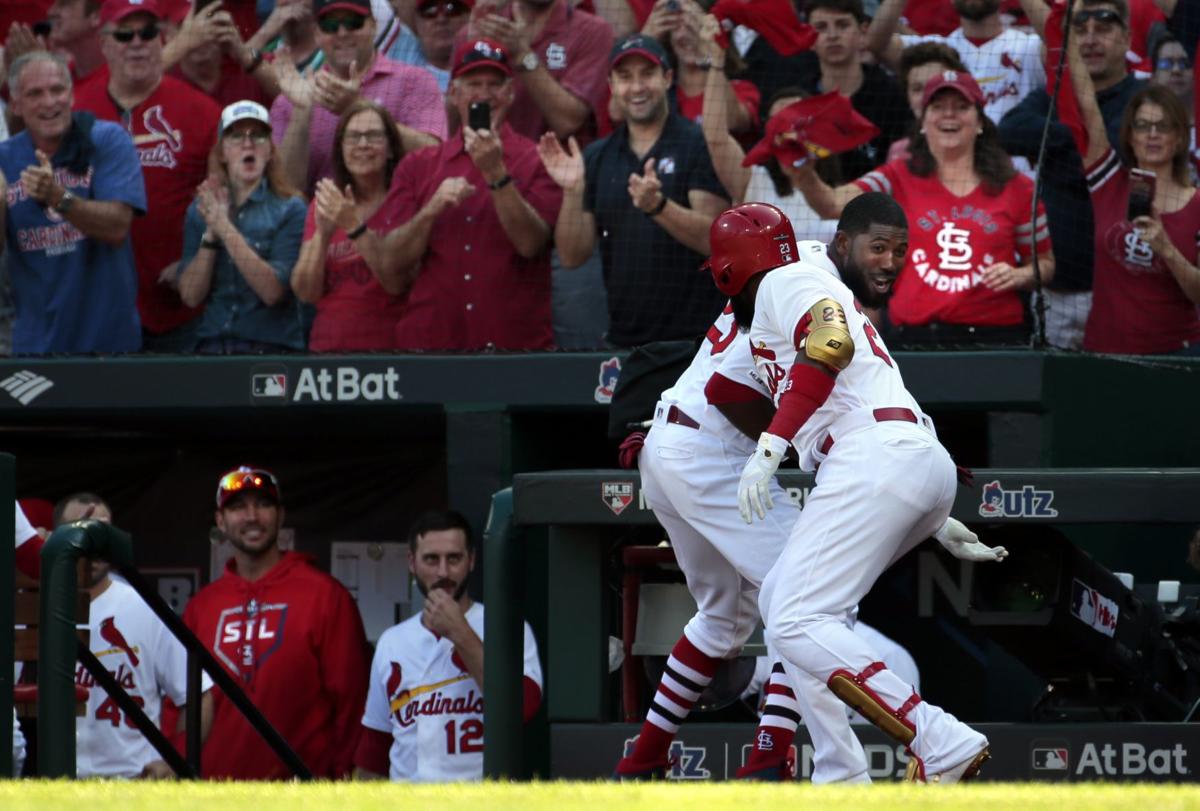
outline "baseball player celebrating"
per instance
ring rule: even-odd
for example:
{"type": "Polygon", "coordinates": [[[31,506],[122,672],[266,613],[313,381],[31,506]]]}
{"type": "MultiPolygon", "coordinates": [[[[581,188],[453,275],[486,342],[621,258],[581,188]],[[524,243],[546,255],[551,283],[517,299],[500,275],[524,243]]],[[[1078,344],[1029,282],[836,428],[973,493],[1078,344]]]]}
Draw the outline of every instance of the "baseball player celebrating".
{"type": "MultiPolygon", "coordinates": [[[[451,781],[478,780],[482,778],[484,739],[483,652],[484,607],[467,596],[467,580],[476,560],[471,529],[465,518],[455,511],[431,511],[418,518],[410,534],[409,567],[425,600],[423,611],[382,633],[372,663],[361,736],[354,762],[358,779],[382,778],[385,773],[394,781],[451,781]]],[[[524,717],[527,722],[540,706],[542,678],[535,639],[527,622],[524,626],[524,717]]]]}
{"type": "Polygon", "coordinates": [[[922,700],[912,687],[885,667],[871,647],[847,628],[846,620],[885,568],[931,534],[954,545],[974,544],[974,535],[948,517],[956,489],[956,466],[937,439],[931,422],[905,387],[897,366],[861,308],[883,305],[907,253],[907,221],[901,207],[886,195],[868,192],[846,206],[828,256],[840,269],[841,281],[805,262],[772,269],[743,263],[745,242],[760,243],[764,234],[779,237],[774,224],[742,205],[719,216],[711,227],[714,278],[742,280],[734,302],[752,311],[751,348],[759,375],[772,391],[778,410],[742,472],[738,492],[739,512],[746,523],[770,517],[774,474],[790,444],[799,454],[802,468],[816,471],[816,485],[791,531],[786,547],[762,584],[760,599],[768,643],[784,660],[785,671],[798,683],[814,677],[882,730],[908,747],[910,780],[953,782],[973,777],[989,755],[986,738],[941,709],[922,700]]]}
{"type": "MultiPolygon", "coordinates": [[[[736,296],[711,328],[688,369],[662,396],[638,460],[644,495],[669,537],[698,609],[673,649],[633,752],[617,763],[615,778],[644,779],[664,776],[671,740],[723,660],[738,655],[758,620],[756,604],[760,584],[784,548],[800,512],[771,477],[764,483],[781,505],[758,526],[749,527],[728,508],[737,491],[742,461],[754,450],[751,439],[770,423],[774,412],[753,365],[750,343],[741,334],[754,315],[743,297],[736,296]]],[[[815,745],[813,782],[868,781],[867,764],[861,745],[848,726],[844,705],[816,678],[797,670],[792,682],[777,664],[771,675],[764,712],[749,761],[737,773],[741,779],[781,779],[796,724],[802,713],[815,745]]],[[[746,204],[734,210],[750,238],[725,243],[734,253],[715,254],[711,263],[718,288],[728,296],[739,293],[750,274],[740,275],[734,268],[759,271],[799,261],[821,268],[835,284],[838,270],[821,242],[796,243],[790,223],[778,209],[764,204],[746,204]]],[[[961,527],[963,543],[947,545],[954,554],[968,559],[991,560],[1005,553],[973,542],[973,534],[961,527]]],[[[736,219],[726,212],[726,228],[736,219]]]]}

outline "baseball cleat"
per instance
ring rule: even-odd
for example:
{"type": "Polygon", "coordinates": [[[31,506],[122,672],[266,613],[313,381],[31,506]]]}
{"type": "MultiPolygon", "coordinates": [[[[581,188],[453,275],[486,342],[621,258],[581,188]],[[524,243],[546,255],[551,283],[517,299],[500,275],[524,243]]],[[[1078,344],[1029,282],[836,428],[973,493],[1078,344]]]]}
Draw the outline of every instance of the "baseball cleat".
{"type": "Polygon", "coordinates": [[[971,780],[977,776],[982,766],[990,757],[990,748],[986,745],[980,752],[943,772],[933,775],[924,776],[922,762],[914,756],[910,760],[905,772],[904,781],[946,784],[971,780]]]}
{"type": "Polygon", "coordinates": [[[735,775],[734,780],[771,782],[792,781],[792,777],[789,763],[783,763],[765,766],[748,772],[745,767],[739,768],[735,775]]]}
{"type": "Polygon", "coordinates": [[[622,758],[618,763],[612,775],[612,780],[620,782],[643,782],[667,780],[667,771],[673,766],[673,761],[669,760],[654,764],[646,764],[636,763],[626,758],[622,758]]]}

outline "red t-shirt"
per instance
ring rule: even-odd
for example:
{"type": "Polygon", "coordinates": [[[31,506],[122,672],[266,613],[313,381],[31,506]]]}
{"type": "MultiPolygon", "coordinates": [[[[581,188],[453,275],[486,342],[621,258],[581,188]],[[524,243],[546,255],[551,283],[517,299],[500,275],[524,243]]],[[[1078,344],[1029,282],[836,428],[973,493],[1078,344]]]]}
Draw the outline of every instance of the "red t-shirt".
{"type": "Polygon", "coordinates": [[[146,216],[134,219],[131,231],[135,261],[139,277],[138,308],[144,329],[153,334],[162,334],[192,319],[200,311],[185,307],[173,288],[158,281],[163,268],[181,258],[185,214],[207,172],[208,156],[216,140],[220,109],[211,98],[186,83],[165,75],[157,89],[132,111],[121,111],[109,94],[107,82],[89,81],[75,90],[75,109],[91,111],[99,118],[120,123],[131,133],[142,165],[148,203],[146,216]]]}
{"type": "MultiPolygon", "coordinates": [[[[232,559],[221,577],[199,591],[187,604],[183,620],[238,682],[256,706],[318,778],[337,779],[349,774],[359,733],[369,674],[367,643],[359,610],[347,590],[334,578],[315,568],[312,556],[290,552],[261,578],[249,582],[238,575],[232,559]]],[[[218,687],[214,689],[214,719],[202,752],[203,777],[210,779],[273,780],[290,779],[290,772],[218,687]]]]}
{"type": "Polygon", "coordinates": [[[999,262],[1022,265],[1031,259],[1035,242],[1038,253],[1050,252],[1049,234],[1044,209],[1039,201],[1035,228],[1029,221],[1034,189],[1032,181],[1018,173],[998,195],[988,195],[981,184],[964,197],[954,196],[934,174],[927,178],[915,177],[904,162],[892,161],[854,181],[862,190],[888,193],[908,212],[910,249],[907,262],[896,281],[888,309],[889,320],[898,325],[922,325],[932,322],[981,326],[1017,326],[1023,322],[1022,302],[1016,291],[994,292],[982,283],[982,269],[999,262]]]}
{"type": "MultiPolygon", "coordinates": [[[[473,351],[478,349],[531,350],[553,347],[550,302],[550,245],[532,260],[519,256],[501,224],[493,197],[482,176],[466,152],[461,131],[446,143],[411,153],[397,166],[386,206],[398,222],[408,222],[431,197],[445,177],[465,177],[476,189],[473,196],[442,213],[434,222],[418,276],[410,292],[404,315],[395,330],[395,348],[404,349],[473,351]]],[[[561,188],[546,173],[533,142],[504,125],[500,133],[505,163],[515,188],[553,231],[562,200],[561,188]]]]}
{"type": "MultiPolygon", "coordinates": [[[[314,352],[381,351],[393,348],[395,327],[404,310],[404,298],[387,293],[343,230],[337,228],[331,238],[326,255],[323,295],[316,305],[316,313],[309,340],[309,350],[314,352]]],[[[368,227],[379,232],[389,231],[397,224],[384,204],[367,221],[368,227]]],[[[315,201],[309,206],[304,235],[305,242],[316,232],[315,201]]]]}
{"type": "Polygon", "coordinates": [[[247,100],[254,101],[269,109],[275,97],[268,95],[260,83],[251,75],[246,73],[232,60],[224,59],[222,63],[222,71],[220,80],[215,90],[210,93],[187,77],[178,65],[169,72],[171,76],[185,82],[190,86],[212,98],[221,109],[238,101],[247,100]]]}
{"type": "MultiPolygon", "coordinates": [[[[1083,348],[1090,351],[1125,354],[1159,354],[1177,351],[1200,341],[1200,318],[1196,305],[1186,297],[1168,266],[1136,234],[1126,216],[1130,186],[1129,174],[1111,148],[1087,173],[1095,218],[1095,251],[1093,299],[1085,330],[1083,348]]],[[[1200,194],[1194,194],[1182,209],[1159,216],[1167,235],[1188,262],[1197,265],[1200,230],[1200,194]]]]}

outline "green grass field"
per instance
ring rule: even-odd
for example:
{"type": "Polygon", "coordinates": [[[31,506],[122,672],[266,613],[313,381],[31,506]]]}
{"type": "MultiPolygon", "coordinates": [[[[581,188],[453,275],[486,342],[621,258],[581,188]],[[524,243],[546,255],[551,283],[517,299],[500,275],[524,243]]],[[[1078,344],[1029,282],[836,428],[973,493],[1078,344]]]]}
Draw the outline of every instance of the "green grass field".
{"type": "Polygon", "coordinates": [[[759,809],[819,809],[887,811],[990,811],[995,808],[1022,811],[1061,811],[1080,808],[1089,811],[1175,811],[1200,808],[1200,786],[1088,784],[1068,785],[1026,784],[979,784],[945,787],[883,784],[861,787],[792,785],[555,783],[438,785],[342,784],[253,784],[0,781],[0,808],[4,811],[230,811],[459,811],[616,811],[621,808],[642,811],[752,811],[759,809]]]}

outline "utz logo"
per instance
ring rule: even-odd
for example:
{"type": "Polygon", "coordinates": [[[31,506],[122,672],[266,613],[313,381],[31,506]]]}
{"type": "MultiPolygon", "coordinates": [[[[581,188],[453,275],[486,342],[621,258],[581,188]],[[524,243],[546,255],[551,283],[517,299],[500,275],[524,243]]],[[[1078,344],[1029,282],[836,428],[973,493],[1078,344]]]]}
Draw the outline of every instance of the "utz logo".
{"type": "Polygon", "coordinates": [[[594,398],[597,403],[604,404],[611,403],[616,384],[620,375],[621,367],[620,359],[614,356],[602,363],[599,370],[598,383],[594,393],[594,398]]]}
{"type": "Polygon", "coordinates": [[[602,498],[605,504],[614,514],[619,516],[633,501],[633,482],[602,482],[602,498]]]}
{"type": "Polygon", "coordinates": [[[252,396],[258,398],[268,398],[285,399],[287,391],[287,374],[253,374],[252,379],[252,396]]]}
{"type": "Polygon", "coordinates": [[[1058,516],[1058,511],[1051,506],[1054,498],[1054,490],[1039,490],[1030,485],[1025,485],[1019,490],[1006,490],[997,479],[983,485],[982,500],[979,509],[979,515],[986,518],[1004,517],[1009,518],[1052,518],[1058,516]]]}
{"type": "Polygon", "coordinates": [[[1071,614],[1093,629],[1109,637],[1114,637],[1119,615],[1119,607],[1115,602],[1077,579],[1072,579],[1071,614]]]}
{"type": "MultiPolygon", "coordinates": [[[[706,780],[711,778],[711,773],[704,765],[707,750],[701,746],[688,747],[682,740],[676,740],[671,743],[668,755],[670,766],[666,773],[667,779],[676,780],[706,780]]],[[[624,740],[623,754],[626,758],[633,754],[637,736],[624,740]]]]}
{"type": "Polygon", "coordinates": [[[1032,769],[1042,771],[1061,771],[1065,772],[1069,770],[1069,750],[1064,747],[1034,747],[1032,751],[1032,769]]]}

